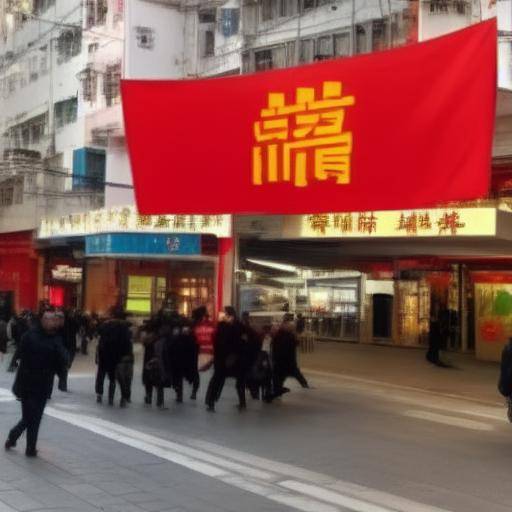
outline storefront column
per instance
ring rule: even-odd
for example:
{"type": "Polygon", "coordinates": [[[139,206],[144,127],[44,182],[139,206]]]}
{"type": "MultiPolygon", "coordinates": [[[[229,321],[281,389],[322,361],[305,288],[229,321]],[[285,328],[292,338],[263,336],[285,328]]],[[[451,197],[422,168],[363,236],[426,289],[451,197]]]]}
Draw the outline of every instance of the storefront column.
{"type": "Polygon", "coordinates": [[[221,311],[225,306],[233,304],[233,280],[234,272],[235,250],[234,238],[219,238],[219,251],[217,275],[217,311],[221,311]]]}
{"type": "Polygon", "coordinates": [[[468,319],[467,296],[466,290],[467,288],[467,273],[465,265],[460,264],[458,267],[459,291],[459,307],[460,329],[460,344],[462,352],[468,352],[468,319]]]}

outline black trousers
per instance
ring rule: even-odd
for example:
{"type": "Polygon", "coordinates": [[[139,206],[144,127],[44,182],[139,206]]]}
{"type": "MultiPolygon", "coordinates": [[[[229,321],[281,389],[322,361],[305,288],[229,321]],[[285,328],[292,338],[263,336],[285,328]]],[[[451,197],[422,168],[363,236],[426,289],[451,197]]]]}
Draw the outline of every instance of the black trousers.
{"type": "Polygon", "coordinates": [[[146,399],[146,403],[151,404],[152,402],[153,393],[153,389],[156,389],[156,396],[157,396],[156,400],[156,405],[159,407],[163,406],[164,402],[164,388],[160,386],[153,386],[153,384],[145,384],[146,399]]]}
{"type": "MultiPolygon", "coordinates": [[[[209,407],[213,407],[215,403],[219,400],[227,377],[226,372],[215,370],[213,375],[209,383],[206,395],[206,403],[209,407]]],[[[246,395],[245,390],[246,386],[245,375],[236,377],[236,387],[239,403],[239,405],[245,407],[246,405],[246,395]]]]}
{"type": "Polygon", "coordinates": [[[30,397],[22,398],[21,402],[22,412],[22,419],[10,432],[8,437],[11,442],[15,443],[26,429],[27,432],[27,443],[26,445],[27,451],[34,451],[36,448],[40,424],[46,404],[46,397],[36,396],[38,397],[30,397]]]}
{"type": "Polygon", "coordinates": [[[131,389],[133,378],[133,361],[122,361],[117,365],[116,370],[116,376],[120,387],[122,399],[129,401],[131,400],[131,389]]]}
{"type": "Polygon", "coordinates": [[[289,377],[295,378],[303,388],[308,388],[309,385],[306,379],[298,367],[296,367],[292,372],[285,374],[277,372],[274,375],[274,393],[278,395],[282,394],[283,387],[285,380],[289,377]]]}
{"type": "Polygon", "coordinates": [[[108,376],[109,382],[109,391],[108,393],[109,397],[109,401],[113,401],[115,392],[116,384],[116,374],[115,370],[108,369],[101,365],[99,365],[97,371],[95,386],[95,390],[96,394],[102,396],[104,391],[104,382],[106,377],[108,376]]]}
{"type": "MultiPolygon", "coordinates": [[[[182,376],[180,377],[175,377],[173,387],[175,389],[177,400],[182,401],[183,397],[183,389],[184,377],[182,376]]],[[[200,379],[199,372],[196,372],[193,376],[192,383],[191,381],[192,387],[192,396],[196,396],[200,386],[200,379]]]]}

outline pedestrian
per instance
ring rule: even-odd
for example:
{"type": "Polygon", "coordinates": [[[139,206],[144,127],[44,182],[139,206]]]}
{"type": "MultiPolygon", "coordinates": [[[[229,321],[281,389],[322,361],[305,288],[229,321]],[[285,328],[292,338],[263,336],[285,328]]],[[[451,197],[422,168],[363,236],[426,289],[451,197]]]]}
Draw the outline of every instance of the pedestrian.
{"type": "Polygon", "coordinates": [[[202,306],[193,311],[192,318],[192,329],[199,352],[198,359],[198,363],[199,371],[202,372],[209,370],[213,364],[213,347],[215,331],[215,325],[210,318],[206,306],[202,306]]]}
{"type": "MultiPolygon", "coordinates": [[[[15,347],[15,351],[19,346],[22,338],[25,333],[29,330],[31,326],[30,321],[31,313],[27,310],[23,310],[19,315],[15,316],[11,319],[11,333],[14,343],[15,347]]],[[[13,373],[16,369],[16,362],[14,356],[9,364],[8,371],[13,373]]]]}
{"type": "Polygon", "coordinates": [[[15,447],[19,438],[26,429],[27,433],[26,456],[31,457],[37,456],[37,440],[40,425],[47,399],[55,375],[61,373],[67,366],[67,355],[57,333],[57,323],[54,312],[50,310],[46,310],[41,313],[39,326],[25,333],[15,354],[16,361],[20,361],[13,388],[14,395],[21,401],[22,413],[22,419],[9,433],[5,446],[7,450],[15,447]]]}
{"type": "Polygon", "coordinates": [[[145,405],[152,405],[153,397],[153,392],[156,388],[156,404],[158,408],[163,408],[164,404],[164,390],[165,384],[163,378],[163,350],[162,352],[163,341],[159,336],[159,327],[157,318],[152,318],[144,323],[140,331],[140,339],[144,349],[142,380],[145,390],[145,405]]]}
{"type": "Polygon", "coordinates": [[[188,381],[192,386],[191,400],[195,400],[200,383],[200,379],[198,369],[198,358],[199,350],[189,322],[186,318],[180,315],[177,309],[177,302],[171,294],[168,298],[166,310],[161,314],[162,324],[161,334],[164,339],[164,361],[165,373],[170,379],[171,385],[176,394],[176,403],[183,403],[183,390],[184,380],[188,381]]]}
{"type": "Polygon", "coordinates": [[[7,323],[4,319],[0,318],[0,362],[3,362],[5,354],[7,353],[8,340],[8,336],[7,323]]]}
{"type": "Polygon", "coordinates": [[[238,321],[235,309],[229,305],[224,311],[224,318],[219,322],[214,339],[214,372],[209,383],[206,395],[206,403],[208,411],[214,412],[215,408],[215,404],[220,398],[226,378],[230,377],[235,378],[238,397],[238,407],[240,411],[246,408],[245,385],[246,387],[245,379],[247,370],[244,359],[244,348],[243,344],[244,326],[238,321]]]}
{"type": "Polygon", "coordinates": [[[64,347],[68,355],[68,366],[65,370],[59,377],[58,389],[64,392],[68,392],[68,374],[74,360],[76,353],[76,349],[78,326],[75,316],[73,312],[65,312],[60,309],[56,311],[56,316],[58,324],[59,333],[63,342],[64,347]]]}
{"type": "Polygon", "coordinates": [[[433,302],[431,308],[431,313],[429,329],[428,344],[428,349],[426,355],[427,361],[439,367],[447,367],[449,366],[440,360],[440,350],[444,346],[447,336],[448,329],[447,320],[447,316],[448,310],[439,305],[437,302],[433,302]]]}
{"type": "MultiPolygon", "coordinates": [[[[125,321],[124,314],[119,308],[115,307],[111,309],[109,318],[102,323],[99,328],[99,341],[97,349],[97,371],[95,387],[97,398],[97,402],[101,403],[103,399],[104,383],[106,376],[109,380],[108,395],[108,402],[110,406],[114,405],[114,400],[116,385],[116,380],[120,374],[117,372],[118,366],[122,361],[125,356],[128,356],[127,362],[131,354],[133,358],[133,350],[131,342],[131,334],[128,322],[125,321]]],[[[121,397],[120,406],[125,407],[130,397],[128,392],[125,381],[121,387],[121,397]]],[[[127,363],[123,369],[124,371],[129,370],[127,363]]]]}
{"type": "Polygon", "coordinates": [[[262,337],[251,324],[250,312],[243,312],[242,317],[242,324],[244,328],[244,349],[248,372],[246,378],[247,387],[253,399],[259,400],[261,387],[265,369],[262,365],[262,360],[260,355],[262,351],[262,337]]]}
{"type": "Polygon", "coordinates": [[[506,398],[507,408],[507,415],[510,422],[512,423],[512,339],[511,337],[503,349],[501,359],[500,375],[498,385],[499,392],[506,398]]]}
{"type": "Polygon", "coordinates": [[[271,350],[272,354],[272,363],[274,386],[274,396],[277,397],[290,390],[284,387],[285,380],[289,377],[295,378],[303,388],[309,388],[308,382],[298,367],[297,356],[298,339],[295,333],[295,326],[292,314],[286,313],[282,323],[274,337],[271,350]]]}

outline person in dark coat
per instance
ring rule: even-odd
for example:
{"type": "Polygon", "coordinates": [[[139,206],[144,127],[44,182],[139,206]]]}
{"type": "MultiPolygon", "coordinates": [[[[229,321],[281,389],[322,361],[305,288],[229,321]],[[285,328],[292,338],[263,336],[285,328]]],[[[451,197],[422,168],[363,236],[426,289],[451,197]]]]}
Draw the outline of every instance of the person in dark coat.
{"type": "Polygon", "coordinates": [[[7,323],[5,320],[0,318],[0,362],[3,362],[3,359],[7,351],[8,342],[7,323]]]}
{"type": "MultiPolygon", "coordinates": [[[[98,403],[102,403],[105,377],[109,379],[108,400],[109,405],[113,405],[115,393],[118,366],[125,357],[133,358],[133,350],[129,325],[124,319],[124,314],[113,307],[110,318],[103,322],[99,328],[99,341],[97,349],[97,362],[98,366],[95,387],[98,403]]],[[[130,398],[127,394],[125,386],[121,386],[121,400],[120,405],[124,407],[130,398]]]]}
{"type": "Polygon", "coordinates": [[[153,400],[153,392],[156,388],[156,403],[157,407],[162,408],[164,404],[164,383],[162,377],[162,355],[161,350],[158,350],[159,335],[159,327],[157,318],[152,318],[144,323],[140,331],[140,337],[144,350],[142,377],[142,381],[145,389],[145,398],[144,400],[146,405],[151,405],[153,400]]]}
{"type": "Polygon", "coordinates": [[[429,328],[428,345],[426,356],[427,361],[439,367],[447,367],[449,366],[440,360],[440,350],[445,346],[448,333],[448,310],[442,307],[434,301],[431,307],[431,315],[429,328]]]}
{"type": "MultiPolygon", "coordinates": [[[[18,348],[21,342],[23,335],[30,329],[31,325],[30,319],[31,317],[31,312],[24,310],[20,315],[14,316],[11,322],[11,334],[16,348],[18,348]]],[[[8,371],[13,373],[16,369],[16,362],[14,356],[9,364],[8,371]]]]}
{"type": "Polygon", "coordinates": [[[24,335],[16,352],[15,357],[19,364],[18,370],[13,388],[13,394],[21,401],[22,413],[22,419],[9,433],[5,446],[7,450],[15,447],[19,438],[26,429],[27,433],[26,455],[30,457],[37,456],[37,446],[38,432],[50,389],[53,384],[54,376],[60,374],[67,366],[67,355],[57,333],[57,322],[54,312],[49,310],[41,313],[40,323],[39,327],[32,329],[24,335]]]}
{"type": "Polygon", "coordinates": [[[512,339],[511,337],[503,349],[501,358],[500,377],[499,375],[498,389],[501,394],[507,399],[507,415],[510,422],[512,423],[512,339]]]}
{"type": "Polygon", "coordinates": [[[215,409],[215,404],[220,398],[226,378],[231,377],[236,379],[236,386],[239,402],[238,406],[240,410],[246,409],[246,399],[245,394],[247,367],[246,349],[244,345],[244,340],[246,337],[244,326],[238,321],[235,309],[229,306],[225,308],[225,317],[218,325],[214,340],[214,372],[209,384],[206,396],[206,404],[209,411],[213,412],[215,409]]]}
{"type": "Polygon", "coordinates": [[[59,333],[63,342],[64,347],[68,355],[68,367],[59,377],[58,389],[64,392],[68,392],[68,374],[74,360],[76,353],[77,334],[79,327],[75,314],[72,312],[66,312],[59,310],[55,313],[59,323],[59,333]]]}
{"type": "Polygon", "coordinates": [[[283,386],[285,381],[288,377],[292,377],[296,379],[303,388],[309,388],[308,383],[298,366],[297,355],[298,340],[295,331],[293,315],[286,314],[281,325],[273,339],[271,348],[273,373],[274,377],[274,396],[280,396],[289,390],[283,386]]]}

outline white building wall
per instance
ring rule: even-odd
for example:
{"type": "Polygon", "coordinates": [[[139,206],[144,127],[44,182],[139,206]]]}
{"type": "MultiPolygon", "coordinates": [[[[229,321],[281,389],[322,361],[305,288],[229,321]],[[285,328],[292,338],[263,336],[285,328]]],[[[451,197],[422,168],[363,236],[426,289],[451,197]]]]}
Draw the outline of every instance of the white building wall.
{"type": "Polygon", "coordinates": [[[185,69],[184,54],[185,14],[176,8],[168,7],[158,3],[153,3],[142,0],[125,0],[125,14],[126,18],[125,37],[125,60],[124,77],[129,78],[168,79],[183,78],[185,69]],[[144,32],[153,35],[153,48],[144,47],[139,38],[144,32]]]}

